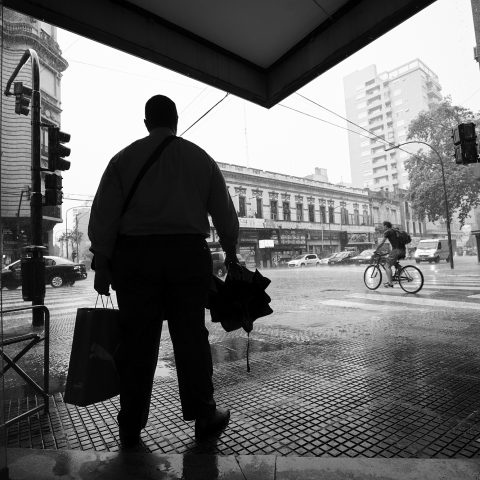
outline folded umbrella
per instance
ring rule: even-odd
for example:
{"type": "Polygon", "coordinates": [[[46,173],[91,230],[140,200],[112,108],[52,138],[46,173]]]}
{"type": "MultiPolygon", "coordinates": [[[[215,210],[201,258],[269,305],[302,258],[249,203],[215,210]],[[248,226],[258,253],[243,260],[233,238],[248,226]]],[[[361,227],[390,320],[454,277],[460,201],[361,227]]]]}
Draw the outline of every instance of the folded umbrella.
{"type": "MultiPolygon", "coordinates": [[[[224,282],[216,276],[212,276],[212,286],[209,295],[209,302],[207,308],[209,308],[213,322],[219,322],[227,332],[242,328],[249,334],[253,328],[253,323],[256,319],[273,313],[273,311],[269,305],[271,299],[265,291],[271,281],[256,270],[252,272],[243,266],[239,266],[241,271],[237,272],[235,276],[228,274],[224,282]]],[[[247,342],[247,371],[250,371],[248,354],[249,352],[249,336],[247,342]]]]}

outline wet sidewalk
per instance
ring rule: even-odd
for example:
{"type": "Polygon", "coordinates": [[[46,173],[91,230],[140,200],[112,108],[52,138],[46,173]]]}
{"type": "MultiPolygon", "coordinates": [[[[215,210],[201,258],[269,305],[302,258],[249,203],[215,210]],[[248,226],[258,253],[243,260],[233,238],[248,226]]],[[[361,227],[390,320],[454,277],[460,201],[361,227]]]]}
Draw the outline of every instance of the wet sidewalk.
{"type": "Polygon", "coordinates": [[[480,460],[453,460],[384,459],[318,458],[266,456],[161,455],[155,454],[121,453],[101,453],[95,452],[13,449],[8,452],[11,459],[10,470],[10,480],[136,480],[140,479],[159,480],[331,480],[479,480],[480,460]]]}
{"type": "MultiPolygon", "coordinates": [[[[192,422],[184,422],[181,416],[171,345],[167,334],[162,340],[160,363],[155,380],[149,422],[142,434],[145,462],[155,471],[164,472],[163,478],[210,478],[180,475],[183,470],[196,462],[219,466],[216,478],[237,478],[226,474],[230,467],[236,469],[244,459],[257,468],[260,461],[274,471],[273,476],[247,476],[242,466],[238,478],[333,478],[391,478],[480,479],[480,348],[478,344],[480,325],[477,312],[464,311],[448,313],[437,311],[420,312],[411,320],[403,311],[363,324],[355,316],[342,328],[316,327],[316,317],[310,320],[298,313],[290,328],[280,316],[256,322],[250,345],[251,373],[246,372],[246,336],[244,332],[225,333],[218,325],[209,323],[215,368],[216,399],[219,405],[229,407],[233,413],[229,426],[216,442],[195,442],[192,422]],[[176,465],[174,473],[167,475],[166,464],[176,465]],[[418,468],[438,473],[431,477],[418,468]],[[455,468],[456,474],[450,475],[448,468],[455,468]],[[358,471],[366,476],[353,476],[358,471]]],[[[135,455],[120,452],[116,419],[118,398],[84,408],[64,404],[59,373],[67,370],[73,324],[72,317],[58,317],[52,326],[51,356],[55,380],[49,415],[40,414],[24,420],[8,430],[8,445],[12,458],[12,479],[22,478],[21,466],[31,461],[30,455],[44,465],[71,465],[86,462],[91,470],[114,471],[128,456],[136,466],[135,455]]],[[[7,418],[18,414],[38,402],[35,396],[21,392],[7,399],[7,418]]],[[[90,474],[79,478],[109,478],[90,474]]],[[[330,314],[325,307],[322,316],[330,314]]]]}
{"type": "MultiPolygon", "coordinates": [[[[243,333],[214,333],[212,347],[216,361],[215,378],[217,403],[233,410],[230,425],[216,443],[199,444],[194,440],[193,425],[182,420],[175,377],[167,367],[166,375],[155,378],[149,423],[141,436],[147,451],[168,454],[257,455],[352,457],[469,458],[480,456],[480,357],[478,347],[457,343],[430,342],[420,339],[394,337],[352,339],[258,326],[251,340],[251,372],[247,373],[243,354],[247,341],[243,333]]],[[[115,452],[119,450],[117,422],[118,398],[84,408],[65,404],[61,391],[51,396],[49,415],[32,416],[8,429],[8,447],[51,449],[76,449],[115,452]]],[[[35,396],[7,401],[8,419],[37,403],[35,396]]],[[[473,338],[478,338],[480,331],[472,331],[473,338]]]]}

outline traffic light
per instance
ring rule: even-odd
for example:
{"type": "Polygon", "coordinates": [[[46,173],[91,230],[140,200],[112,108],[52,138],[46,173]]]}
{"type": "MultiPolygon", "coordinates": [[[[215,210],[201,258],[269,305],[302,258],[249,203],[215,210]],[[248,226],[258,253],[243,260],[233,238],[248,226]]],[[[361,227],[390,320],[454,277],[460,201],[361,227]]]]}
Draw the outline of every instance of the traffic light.
{"type": "Polygon", "coordinates": [[[66,133],[60,131],[59,127],[53,126],[48,126],[48,170],[53,172],[57,170],[68,170],[70,167],[70,162],[61,157],[69,157],[71,150],[64,145],[66,143],[70,141],[70,134],[66,133]]]}
{"type": "Polygon", "coordinates": [[[49,173],[45,175],[45,197],[44,206],[55,206],[63,204],[62,181],[62,177],[54,173],[49,173]]]}
{"type": "Polygon", "coordinates": [[[469,164],[478,162],[477,142],[476,138],[475,125],[474,123],[462,123],[452,130],[452,136],[455,148],[455,160],[457,164],[469,164]]]}
{"type": "Polygon", "coordinates": [[[29,111],[29,106],[32,95],[32,90],[28,87],[23,86],[23,82],[14,82],[15,107],[15,113],[21,115],[28,115],[30,110],[29,111]]]}

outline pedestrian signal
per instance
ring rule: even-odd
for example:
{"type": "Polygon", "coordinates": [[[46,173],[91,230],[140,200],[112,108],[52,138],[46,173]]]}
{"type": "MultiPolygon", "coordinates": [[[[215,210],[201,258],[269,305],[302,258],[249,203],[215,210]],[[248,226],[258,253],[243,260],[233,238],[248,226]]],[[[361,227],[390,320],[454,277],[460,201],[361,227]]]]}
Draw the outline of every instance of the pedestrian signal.
{"type": "Polygon", "coordinates": [[[15,107],[15,113],[21,115],[28,115],[30,110],[29,111],[29,106],[32,95],[32,89],[28,87],[23,86],[23,82],[14,82],[15,107]]]}
{"type": "Polygon", "coordinates": [[[70,162],[64,159],[63,157],[69,157],[71,150],[63,144],[70,142],[70,134],[60,131],[59,127],[53,126],[48,126],[48,170],[53,172],[57,170],[69,170],[70,166],[70,162]]]}
{"type": "Polygon", "coordinates": [[[477,141],[475,127],[475,123],[462,123],[452,130],[452,136],[455,149],[454,156],[457,164],[469,164],[478,162],[477,141]]]}

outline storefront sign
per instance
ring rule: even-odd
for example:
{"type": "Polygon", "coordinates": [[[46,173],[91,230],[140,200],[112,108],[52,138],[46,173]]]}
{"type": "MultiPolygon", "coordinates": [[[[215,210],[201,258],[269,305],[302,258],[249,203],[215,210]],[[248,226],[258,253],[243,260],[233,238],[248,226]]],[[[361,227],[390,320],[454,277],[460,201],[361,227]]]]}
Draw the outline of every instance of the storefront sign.
{"type": "Polygon", "coordinates": [[[259,248],[273,248],[274,246],[274,240],[269,239],[265,239],[263,240],[259,240],[259,248]]]}

